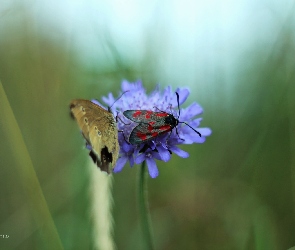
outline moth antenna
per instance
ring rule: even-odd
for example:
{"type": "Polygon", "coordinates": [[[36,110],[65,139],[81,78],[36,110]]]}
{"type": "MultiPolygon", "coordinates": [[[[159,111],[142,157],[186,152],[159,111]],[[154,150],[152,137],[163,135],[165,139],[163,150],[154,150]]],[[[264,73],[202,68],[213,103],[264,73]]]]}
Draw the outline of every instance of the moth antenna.
{"type": "Polygon", "coordinates": [[[175,92],[177,97],[177,101],[179,113],[178,118],[180,117],[180,111],[179,100],[179,96],[178,92],[175,92]]]}
{"type": "Polygon", "coordinates": [[[193,130],[201,137],[201,133],[196,130],[188,124],[185,122],[178,122],[180,123],[184,123],[185,124],[193,130]]]}
{"type": "Polygon", "coordinates": [[[109,111],[110,111],[112,107],[126,92],[130,92],[129,91],[128,89],[127,91],[123,92],[114,102],[109,108],[108,106],[109,111]]]}
{"type": "MultiPolygon", "coordinates": [[[[180,123],[184,123],[185,124],[193,130],[201,137],[201,133],[196,130],[188,124],[185,122],[177,122],[180,123]]],[[[180,117],[180,113],[179,98],[179,94],[176,92],[175,92],[177,97],[177,101],[179,113],[178,118],[180,117]]],[[[176,127],[176,132],[178,135],[177,129],[176,127]]]]}

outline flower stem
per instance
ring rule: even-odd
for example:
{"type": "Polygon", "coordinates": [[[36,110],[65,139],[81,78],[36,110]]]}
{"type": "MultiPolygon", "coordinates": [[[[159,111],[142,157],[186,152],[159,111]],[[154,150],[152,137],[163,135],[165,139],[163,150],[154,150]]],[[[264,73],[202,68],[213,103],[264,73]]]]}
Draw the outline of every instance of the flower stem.
{"type": "Polygon", "coordinates": [[[140,220],[143,236],[143,241],[145,245],[145,249],[149,250],[153,250],[154,246],[152,236],[150,218],[150,214],[148,204],[147,180],[147,174],[145,162],[144,160],[139,170],[138,191],[138,198],[139,206],[140,220]]]}
{"type": "Polygon", "coordinates": [[[94,249],[103,249],[112,250],[116,249],[115,244],[113,238],[113,218],[112,213],[113,201],[112,190],[113,176],[111,175],[108,176],[93,167],[93,162],[89,160],[89,167],[91,179],[90,189],[91,193],[92,207],[92,216],[91,216],[93,223],[93,237],[94,249]]]}

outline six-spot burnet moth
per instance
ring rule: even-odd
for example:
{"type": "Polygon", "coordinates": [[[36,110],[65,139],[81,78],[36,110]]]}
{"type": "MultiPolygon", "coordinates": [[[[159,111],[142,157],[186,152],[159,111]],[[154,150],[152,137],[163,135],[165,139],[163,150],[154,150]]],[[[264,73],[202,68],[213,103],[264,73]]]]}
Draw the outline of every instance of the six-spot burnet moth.
{"type": "Polygon", "coordinates": [[[170,132],[171,133],[174,127],[178,136],[177,127],[178,123],[184,123],[192,129],[201,137],[200,133],[185,122],[178,121],[180,115],[179,100],[179,94],[176,92],[179,113],[177,119],[173,115],[163,111],[159,112],[156,112],[148,110],[127,110],[123,112],[123,115],[129,119],[134,122],[139,123],[136,127],[132,130],[128,140],[130,144],[134,145],[138,145],[153,139],[162,134],[170,132]]]}

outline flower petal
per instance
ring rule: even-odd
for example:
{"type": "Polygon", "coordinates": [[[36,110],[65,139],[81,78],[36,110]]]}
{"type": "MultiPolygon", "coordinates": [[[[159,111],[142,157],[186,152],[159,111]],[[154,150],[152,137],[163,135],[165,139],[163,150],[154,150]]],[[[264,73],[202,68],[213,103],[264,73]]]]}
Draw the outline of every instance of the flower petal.
{"type": "Polygon", "coordinates": [[[115,101],[115,99],[112,93],[110,93],[109,92],[108,97],[104,97],[103,95],[102,100],[109,106],[111,106],[115,101]]]}
{"type": "Polygon", "coordinates": [[[213,131],[209,128],[198,128],[198,130],[201,134],[203,136],[210,136],[212,132],[213,131]]]}
{"type": "Polygon", "coordinates": [[[191,138],[192,139],[194,143],[204,143],[206,139],[206,137],[202,136],[201,138],[199,135],[195,134],[196,135],[192,135],[191,138]]]}
{"type": "Polygon", "coordinates": [[[189,153],[186,152],[179,148],[175,146],[171,146],[173,147],[170,147],[170,150],[174,153],[183,158],[187,158],[189,157],[189,153]]]}
{"type": "Polygon", "coordinates": [[[92,99],[91,102],[105,109],[106,111],[107,109],[107,107],[106,107],[99,102],[98,100],[94,99],[92,99]]]}
{"type": "Polygon", "coordinates": [[[126,139],[122,139],[125,141],[121,144],[121,148],[123,152],[131,152],[132,151],[134,147],[130,144],[129,144],[124,140],[126,139]]]}
{"type": "Polygon", "coordinates": [[[134,159],[133,155],[130,155],[129,158],[130,167],[133,167],[134,165],[134,159]]]}
{"type": "Polygon", "coordinates": [[[120,172],[122,170],[128,159],[129,158],[122,156],[124,157],[120,157],[117,162],[116,165],[113,170],[114,173],[120,172]]]}
{"type": "Polygon", "coordinates": [[[86,147],[88,150],[92,150],[92,146],[90,144],[86,143],[86,147]]]}
{"type": "Polygon", "coordinates": [[[204,118],[199,118],[195,119],[191,122],[190,123],[191,126],[196,128],[197,127],[198,127],[203,119],[204,118]]]}
{"type": "Polygon", "coordinates": [[[126,91],[130,89],[130,86],[133,85],[126,80],[123,80],[121,84],[121,89],[124,91],[126,91]]]}
{"type": "Polygon", "coordinates": [[[92,99],[91,102],[97,105],[101,106],[101,105],[98,100],[94,99],[92,99]]]}
{"type": "MultiPolygon", "coordinates": [[[[177,88],[176,92],[179,94],[179,105],[183,104],[187,99],[190,93],[189,89],[187,88],[177,88]]],[[[174,107],[177,107],[177,98],[176,101],[176,106],[174,107]]]]}
{"type": "Polygon", "coordinates": [[[130,91],[137,91],[141,90],[141,91],[145,89],[142,86],[142,82],[141,80],[137,80],[137,81],[133,83],[129,83],[127,80],[123,80],[121,86],[122,90],[125,91],[129,90],[130,91]]]}
{"type": "Polygon", "coordinates": [[[156,178],[157,177],[159,173],[155,160],[152,158],[147,158],[146,160],[148,168],[149,173],[152,178],[156,178]]]}
{"type": "Polygon", "coordinates": [[[161,158],[164,162],[168,162],[170,160],[171,156],[168,150],[161,145],[158,145],[157,148],[159,154],[161,158]]]}
{"type": "Polygon", "coordinates": [[[135,161],[136,164],[140,164],[141,163],[146,159],[146,155],[143,153],[144,154],[139,154],[141,155],[136,156],[135,161]]]}
{"type": "Polygon", "coordinates": [[[158,152],[154,151],[152,151],[152,157],[158,160],[162,160],[162,159],[158,152]]]}
{"type": "Polygon", "coordinates": [[[180,121],[181,121],[190,119],[194,117],[195,116],[199,115],[203,113],[203,110],[201,106],[196,103],[192,103],[191,105],[186,108],[181,110],[180,119],[179,117],[180,121]]]}

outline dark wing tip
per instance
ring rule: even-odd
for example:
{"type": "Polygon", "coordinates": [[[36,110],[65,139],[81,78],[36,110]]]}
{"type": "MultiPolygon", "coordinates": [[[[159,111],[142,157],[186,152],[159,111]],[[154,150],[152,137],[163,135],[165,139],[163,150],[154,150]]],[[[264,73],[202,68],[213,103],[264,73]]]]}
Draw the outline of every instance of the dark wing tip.
{"type": "Polygon", "coordinates": [[[97,157],[93,151],[91,150],[89,153],[89,155],[95,164],[97,163],[97,157]]]}
{"type": "Polygon", "coordinates": [[[124,112],[123,110],[123,115],[126,115],[124,116],[129,115],[127,114],[131,111],[129,110],[125,110],[124,112]]]}
{"type": "Polygon", "coordinates": [[[73,100],[70,104],[69,106],[70,110],[70,115],[72,119],[75,119],[75,117],[72,111],[72,109],[76,107],[75,100],[73,100]]]}
{"type": "Polygon", "coordinates": [[[101,171],[105,172],[109,174],[111,173],[110,168],[109,166],[112,161],[112,154],[108,152],[107,148],[106,147],[102,149],[101,154],[101,162],[98,158],[96,154],[91,150],[89,153],[89,155],[93,161],[101,171]]]}
{"type": "Polygon", "coordinates": [[[77,99],[73,100],[72,100],[69,106],[70,109],[72,109],[76,107],[77,105],[77,99]]]}

